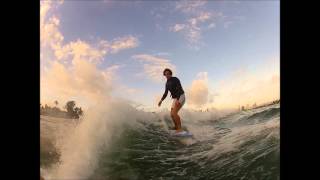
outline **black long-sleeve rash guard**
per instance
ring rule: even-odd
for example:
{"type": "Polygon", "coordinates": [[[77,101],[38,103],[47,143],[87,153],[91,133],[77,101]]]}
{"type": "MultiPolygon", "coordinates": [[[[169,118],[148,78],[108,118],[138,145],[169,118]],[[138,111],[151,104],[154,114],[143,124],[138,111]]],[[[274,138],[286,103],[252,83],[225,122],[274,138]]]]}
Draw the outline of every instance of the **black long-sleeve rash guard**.
{"type": "Polygon", "coordinates": [[[165,89],[165,93],[163,95],[161,99],[162,101],[167,97],[168,91],[170,91],[172,98],[179,98],[180,96],[180,95],[184,94],[184,91],[181,85],[180,80],[176,77],[172,77],[168,79],[166,83],[165,89]]]}

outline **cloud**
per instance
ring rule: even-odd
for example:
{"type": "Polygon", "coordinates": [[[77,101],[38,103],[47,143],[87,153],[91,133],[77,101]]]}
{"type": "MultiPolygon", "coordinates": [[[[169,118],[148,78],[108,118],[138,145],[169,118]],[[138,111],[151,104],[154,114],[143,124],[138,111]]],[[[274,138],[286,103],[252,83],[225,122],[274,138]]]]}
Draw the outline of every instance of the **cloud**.
{"type": "Polygon", "coordinates": [[[48,64],[51,60],[55,59],[54,54],[54,48],[60,46],[61,46],[62,43],[64,38],[62,34],[59,30],[60,21],[59,18],[55,15],[55,11],[56,13],[58,7],[62,4],[62,1],[40,1],[40,50],[41,48],[40,55],[41,58],[40,63],[40,71],[41,75],[44,73],[47,68],[48,64]]]}
{"type": "Polygon", "coordinates": [[[104,69],[98,68],[97,63],[103,61],[105,57],[108,53],[117,53],[122,50],[137,47],[138,45],[138,38],[129,35],[116,38],[110,42],[106,40],[100,40],[94,43],[90,43],[79,39],[75,41],[65,42],[63,34],[59,31],[60,20],[56,14],[57,7],[62,4],[61,2],[41,1],[40,10],[41,18],[40,16],[41,22],[40,26],[41,30],[41,83],[41,101],[50,101],[57,100],[60,102],[65,102],[71,99],[77,99],[77,101],[87,107],[105,97],[109,97],[113,89],[118,87],[114,86],[114,79],[117,70],[124,65],[112,65],[105,68],[104,69]]]}
{"type": "Polygon", "coordinates": [[[93,47],[94,46],[89,44],[89,43],[82,41],[79,38],[77,41],[71,42],[63,46],[59,46],[55,48],[55,55],[59,61],[63,59],[66,60],[85,59],[92,62],[97,61],[101,61],[106,54],[108,52],[104,49],[101,49],[93,47]]]}
{"type": "Polygon", "coordinates": [[[173,28],[172,26],[171,30],[174,32],[178,32],[184,29],[186,26],[185,24],[175,24],[173,28]]]}
{"type": "Polygon", "coordinates": [[[42,49],[47,48],[53,48],[62,43],[63,39],[63,37],[59,30],[60,20],[55,16],[48,16],[49,12],[54,10],[57,8],[58,4],[53,3],[50,1],[41,1],[40,15],[40,33],[41,47],[42,49]]]}
{"type": "Polygon", "coordinates": [[[181,0],[183,1],[178,1],[176,2],[176,6],[175,8],[180,11],[186,13],[191,13],[195,12],[205,5],[208,2],[205,0],[191,0],[193,1],[187,0],[181,0]]]}
{"type": "Polygon", "coordinates": [[[60,24],[60,20],[56,15],[52,13],[56,10],[61,3],[60,1],[54,3],[50,1],[41,2],[40,10],[41,18],[40,16],[41,21],[40,25],[41,33],[41,53],[46,55],[50,54],[54,54],[58,60],[70,60],[82,58],[91,61],[99,61],[103,60],[103,57],[109,53],[117,53],[122,50],[138,47],[139,42],[136,37],[129,35],[122,37],[116,38],[110,42],[106,40],[101,40],[97,42],[89,44],[88,42],[83,41],[79,39],[76,41],[72,41],[68,43],[64,43],[64,38],[62,34],[59,29],[60,24]],[[51,14],[48,13],[51,11],[51,14]]]}
{"type": "Polygon", "coordinates": [[[258,105],[275,100],[280,98],[280,75],[279,58],[277,57],[266,60],[264,66],[251,71],[245,68],[240,68],[229,77],[217,82],[211,82],[209,81],[207,72],[199,72],[196,79],[192,81],[191,86],[186,89],[186,96],[188,107],[198,109],[216,108],[221,109],[230,109],[237,108],[240,106],[251,106],[255,103],[258,105]]]}
{"type": "Polygon", "coordinates": [[[157,52],[159,53],[155,53],[154,55],[159,56],[170,56],[172,54],[168,52],[157,52]]]}
{"type": "Polygon", "coordinates": [[[195,19],[201,22],[204,22],[208,20],[212,17],[211,13],[207,12],[203,12],[195,19]]]}
{"type": "MultiPolygon", "coordinates": [[[[211,21],[213,17],[214,17],[212,13],[206,12],[200,12],[197,16],[187,19],[188,20],[184,23],[175,24],[174,26],[170,27],[169,26],[169,30],[173,32],[177,32],[182,33],[190,45],[194,46],[198,45],[202,37],[203,27],[204,23],[208,22],[206,21],[211,21]]],[[[215,27],[213,22],[211,22],[210,27],[210,28],[214,28],[215,27]]]]}
{"type": "MultiPolygon", "coordinates": [[[[180,1],[177,1],[173,3],[166,3],[170,5],[163,9],[163,7],[161,8],[154,9],[150,11],[151,15],[156,17],[160,15],[157,11],[162,11],[161,17],[164,15],[171,14],[176,12],[181,13],[185,18],[184,20],[179,22],[175,22],[167,24],[165,29],[169,30],[171,32],[177,33],[182,35],[187,42],[187,44],[190,48],[198,50],[199,48],[205,44],[202,40],[203,32],[207,30],[213,30],[216,26],[216,20],[222,17],[222,13],[218,12],[214,12],[206,10],[206,6],[207,2],[206,0],[184,0],[180,1]],[[172,5],[175,7],[172,10],[172,5]]],[[[155,25],[157,29],[161,30],[163,28],[157,22],[155,25]]]]}
{"type": "Polygon", "coordinates": [[[237,108],[238,106],[242,106],[251,105],[255,103],[259,104],[271,101],[279,98],[280,92],[280,84],[279,82],[280,76],[275,74],[270,76],[268,79],[257,79],[255,75],[250,76],[236,80],[229,81],[229,84],[225,84],[219,88],[220,95],[215,98],[214,106],[221,108],[237,108]]]}
{"type": "Polygon", "coordinates": [[[105,79],[109,80],[107,81],[112,81],[112,79],[115,79],[114,76],[119,69],[125,65],[112,65],[108,67],[103,71],[102,72],[102,73],[105,79]]]}
{"type": "Polygon", "coordinates": [[[206,105],[209,100],[209,94],[208,81],[208,77],[207,72],[199,72],[197,75],[197,79],[193,80],[191,85],[192,86],[188,88],[186,93],[187,95],[187,104],[192,108],[200,108],[206,105]]]}
{"type": "Polygon", "coordinates": [[[111,50],[111,53],[116,53],[121,50],[130,48],[134,48],[138,46],[138,39],[135,37],[131,36],[127,36],[125,37],[117,38],[112,42],[110,46],[111,50]]]}
{"type": "Polygon", "coordinates": [[[93,62],[98,62],[103,60],[105,56],[109,53],[117,53],[122,50],[132,48],[134,48],[138,46],[138,40],[136,37],[130,36],[124,36],[126,37],[117,38],[111,42],[105,41],[107,40],[102,40],[94,44],[90,44],[79,39],[77,41],[71,42],[67,44],[62,46],[60,45],[55,46],[54,51],[56,58],[60,60],[77,59],[81,58],[93,62]]]}
{"type": "Polygon", "coordinates": [[[70,68],[64,67],[66,66],[57,61],[53,61],[51,66],[48,70],[41,78],[41,90],[42,94],[45,99],[56,98],[60,101],[65,101],[71,98],[79,98],[91,103],[98,102],[101,98],[109,96],[112,90],[112,78],[114,71],[107,73],[96,68],[94,64],[82,59],[78,59],[74,61],[74,65],[70,68]]]}
{"type": "Polygon", "coordinates": [[[169,26],[169,31],[182,34],[188,43],[189,47],[197,49],[199,49],[201,45],[203,45],[202,39],[202,35],[205,29],[206,30],[210,30],[216,27],[216,21],[219,19],[224,18],[224,15],[220,12],[210,12],[205,9],[205,5],[208,1],[203,1],[199,0],[201,1],[178,1],[176,4],[176,10],[185,14],[187,17],[184,23],[176,23],[173,25],[169,26]]]}
{"type": "Polygon", "coordinates": [[[132,56],[132,58],[141,62],[142,63],[143,63],[144,68],[144,72],[147,76],[147,77],[155,82],[161,82],[163,79],[163,74],[162,76],[163,71],[165,68],[169,68],[174,72],[176,72],[176,67],[170,61],[170,60],[154,56],[146,54],[140,54],[132,56]]]}
{"type": "Polygon", "coordinates": [[[274,58],[271,60],[266,61],[266,66],[263,68],[257,69],[257,72],[251,72],[245,69],[240,69],[232,76],[224,80],[219,82],[214,90],[214,92],[218,94],[215,98],[213,103],[209,105],[219,108],[238,108],[238,106],[242,106],[251,105],[255,103],[259,104],[271,101],[280,98],[280,81],[279,60],[278,58],[274,58]]]}

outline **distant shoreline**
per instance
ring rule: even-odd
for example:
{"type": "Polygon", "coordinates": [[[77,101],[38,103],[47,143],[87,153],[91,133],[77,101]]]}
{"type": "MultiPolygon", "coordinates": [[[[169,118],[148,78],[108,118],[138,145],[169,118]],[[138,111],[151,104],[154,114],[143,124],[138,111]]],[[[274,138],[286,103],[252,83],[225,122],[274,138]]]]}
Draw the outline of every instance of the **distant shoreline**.
{"type": "Polygon", "coordinates": [[[243,110],[249,110],[256,109],[268,106],[276,104],[279,104],[280,103],[280,99],[278,100],[277,100],[263,104],[262,104],[258,106],[254,106],[250,108],[246,109],[243,110]]]}
{"type": "Polygon", "coordinates": [[[40,103],[40,115],[44,115],[52,117],[70,119],[79,119],[83,114],[82,108],[80,107],[76,107],[76,105],[75,101],[68,101],[65,106],[66,111],[62,110],[61,109],[57,107],[58,103],[58,101],[55,101],[56,106],[55,107],[51,107],[46,104],[43,107],[40,103]]]}

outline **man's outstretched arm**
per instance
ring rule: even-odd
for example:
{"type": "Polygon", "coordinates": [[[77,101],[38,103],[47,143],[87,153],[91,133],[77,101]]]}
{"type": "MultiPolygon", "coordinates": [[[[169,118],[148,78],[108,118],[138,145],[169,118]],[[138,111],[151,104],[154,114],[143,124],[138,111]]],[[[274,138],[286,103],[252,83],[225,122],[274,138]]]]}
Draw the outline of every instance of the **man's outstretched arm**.
{"type": "Polygon", "coordinates": [[[160,106],[163,100],[167,97],[168,91],[168,89],[166,85],[165,91],[159,103],[158,102],[158,106],[160,106]]]}

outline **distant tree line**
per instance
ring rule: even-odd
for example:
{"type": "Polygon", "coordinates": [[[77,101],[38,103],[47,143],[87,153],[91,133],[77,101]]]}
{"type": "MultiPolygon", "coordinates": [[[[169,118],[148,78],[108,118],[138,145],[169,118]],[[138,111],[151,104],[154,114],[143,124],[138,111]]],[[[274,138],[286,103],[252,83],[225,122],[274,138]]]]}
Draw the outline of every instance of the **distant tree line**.
{"type": "Polygon", "coordinates": [[[65,104],[64,109],[66,110],[62,110],[58,107],[56,106],[60,103],[58,101],[54,101],[55,107],[51,107],[46,104],[44,106],[40,104],[40,114],[54,117],[65,118],[78,119],[83,115],[83,111],[81,107],[76,107],[76,105],[75,101],[69,101],[65,104]]]}

